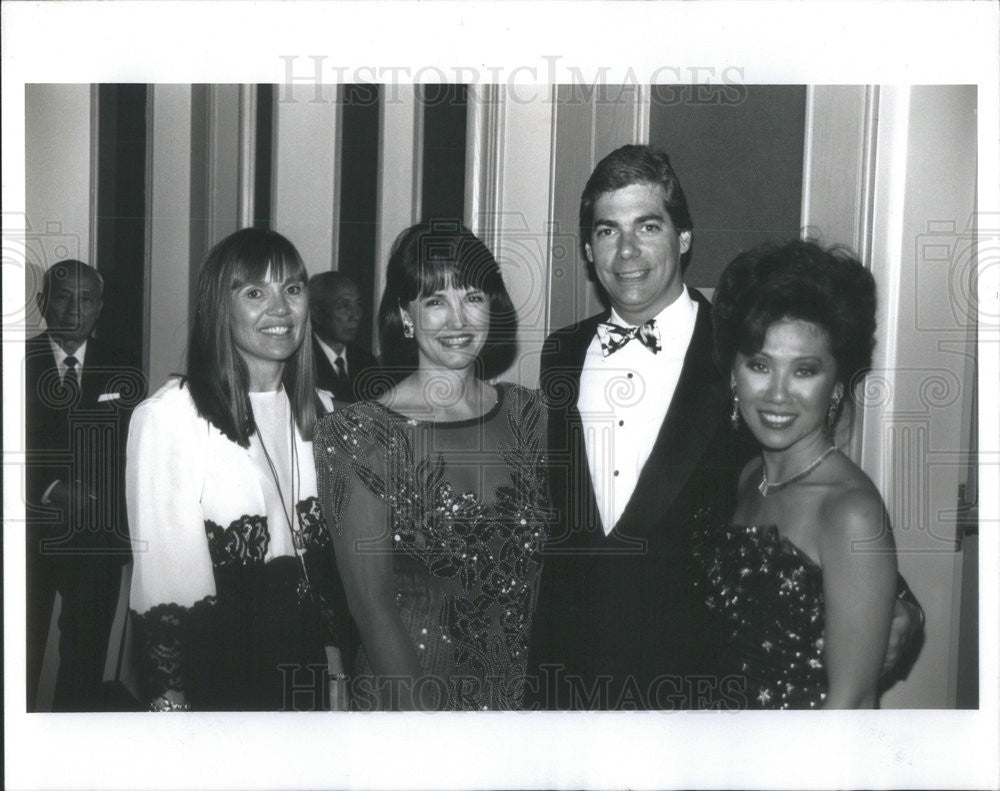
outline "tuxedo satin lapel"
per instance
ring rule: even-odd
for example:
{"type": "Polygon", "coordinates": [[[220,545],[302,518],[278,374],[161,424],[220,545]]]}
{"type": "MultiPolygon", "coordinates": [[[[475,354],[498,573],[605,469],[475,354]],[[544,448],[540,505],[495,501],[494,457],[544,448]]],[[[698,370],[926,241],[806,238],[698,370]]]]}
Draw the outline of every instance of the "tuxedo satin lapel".
{"type": "Polygon", "coordinates": [[[624,536],[642,535],[650,522],[648,514],[658,514],[670,507],[698,464],[712,434],[724,418],[727,394],[720,376],[712,363],[712,337],[709,304],[699,295],[692,293],[699,305],[695,329],[685,357],[682,372],[674,396],[651,453],[644,466],[634,491],[615,529],[624,536]]]}

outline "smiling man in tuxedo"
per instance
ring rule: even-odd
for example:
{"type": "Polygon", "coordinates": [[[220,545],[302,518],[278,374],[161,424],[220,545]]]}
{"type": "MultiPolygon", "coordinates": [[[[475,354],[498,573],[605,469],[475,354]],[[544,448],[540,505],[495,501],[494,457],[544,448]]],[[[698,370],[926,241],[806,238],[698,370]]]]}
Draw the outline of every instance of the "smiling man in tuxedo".
{"type": "MultiPolygon", "coordinates": [[[[731,405],[728,384],[712,362],[713,343],[709,301],[682,281],[691,254],[693,225],[683,190],[666,154],[645,146],[627,145],[604,157],[589,178],[581,198],[580,231],[584,254],[610,302],[610,310],[551,334],[543,346],[540,381],[549,406],[550,493],[555,516],[546,547],[529,652],[527,705],[551,709],[667,709],[744,707],[740,679],[719,673],[722,633],[695,586],[690,534],[694,522],[711,511],[725,519],[733,512],[739,471],[755,449],[748,434],[733,431],[728,416],[731,405]]],[[[913,599],[897,605],[887,660],[891,665],[919,629],[920,609],[913,599]]]]}
{"type": "Polygon", "coordinates": [[[59,666],[52,706],[55,711],[98,711],[118,705],[103,684],[104,661],[119,589],[121,569],[131,556],[124,501],[124,449],[131,410],[145,395],[145,378],[133,358],[90,336],[103,308],[103,280],[97,270],[77,260],[64,260],[47,269],[38,303],[47,326],[46,332],[26,342],[25,385],[27,472],[27,600],[28,710],[35,710],[42,659],[56,590],[61,596],[59,666]]]}
{"type": "Polygon", "coordinates": [[[728,388],[711,361],[712,340],[709,302],[683,283],[683,272],[691,252],[693,226],[683,191],[666,155],[643,146],[624,146],[599,162],[581,198],[580,229],[584,255],[611,302],[611,310],[551,334],[544,344],[540,380],[549,403],[549,452],[551,493],[556,516],[546,550],[530,650],[529,675],[533,706],[553,709],[685,708],[709,705],[720,696],[714,656],[720,639],[695,589],[687,534],[694,512],[711,503],[724,510],[732,505],[743,454],[726,419],[728,388]]]}
{"type": "Polygon", "coordinates": [[[348,275],[338,272],[324,272],[311,277],[309,283],[309,295],[318,387],[329,391],[335,399],[346,403],[376,397],[378,383],[365,373],[377,371],[378,363],[372,355],[356,343],[364,308],[358,287],[348,275]]]}

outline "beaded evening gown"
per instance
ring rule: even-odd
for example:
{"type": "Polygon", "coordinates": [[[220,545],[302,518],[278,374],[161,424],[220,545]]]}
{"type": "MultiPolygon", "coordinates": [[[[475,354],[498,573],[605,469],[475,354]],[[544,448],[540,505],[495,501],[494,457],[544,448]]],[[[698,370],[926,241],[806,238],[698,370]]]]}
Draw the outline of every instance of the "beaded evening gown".
{"type": "Polygon", "coordinates": [[[773,527],[721,525],[704,514],[694,531],[694,557],[699,568],[696,575],[710,609],[719,615],[727,641],[722,665],[738,679],[742,698],[741,707],[756,709],[819,709],[826,696],[828,685],[823,657],[824,605],[822,569],[773,527]]]}
{"type": "MultiPolygon", "coordinates": [[[[543,459],[545,411],[536,391],[500,383],[497,405],[481,418],[452,422],[427,422],[408,418],[373,402],[357,403],[321,420],[314,441],[320,497],[333,520],[330,528],[350,532],[349,505],[352,497],[374,496],[388,505],[396,605],[417,650],[422,669],[446,696],[445,709],[519,709],[523,700],[526,651],[545,530],[546,497],[543,459]]],[[[352,708],[368,709],[380,706],[370,664],[362,645],[357,658],[358,677],[352,685],[352,708]]]]}

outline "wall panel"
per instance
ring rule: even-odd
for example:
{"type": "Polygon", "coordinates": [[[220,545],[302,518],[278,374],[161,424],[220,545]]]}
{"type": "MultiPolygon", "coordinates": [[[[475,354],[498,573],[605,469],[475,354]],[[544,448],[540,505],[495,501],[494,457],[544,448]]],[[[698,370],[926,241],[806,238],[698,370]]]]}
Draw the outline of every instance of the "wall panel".
{"type": "Polygon", "coordinates": [[[333,268],[335,232],[339,111],[335,85],[324,85],[322,101],[314,102],[317,86],[296,85],[281,91],[282,97],[275,105],[273,164],[274,188],[272,212],[274,229],[289,238],[301,253],[310,275],[333,268]]]}
{"type": "Polygon", "coordinates": [[[94,107],[91,85],[36,84],[25,87],[25,201],[26,217],[25,323],[28,335],[35,334],[45,326],[34,304],[34,294],[41,290],[41,274],[56,261],[72,257],[93,264],[92,195],[96,185],[92,184],[92,111],[94,107]]]}
{"type": "Polygon", "coordinates": [[[148,130],[151,155],[148,165],[149,224],[147,230],[147,264],[146,289],[149,385],[151,392],[160,387],[172,373],[184,372],[184,354],[189,326],[188,309],[192,271],[198,264],[191,259],[191,164],[192,86],[156,84],[152,86],[149,99],[151,120],[148,130]]]}

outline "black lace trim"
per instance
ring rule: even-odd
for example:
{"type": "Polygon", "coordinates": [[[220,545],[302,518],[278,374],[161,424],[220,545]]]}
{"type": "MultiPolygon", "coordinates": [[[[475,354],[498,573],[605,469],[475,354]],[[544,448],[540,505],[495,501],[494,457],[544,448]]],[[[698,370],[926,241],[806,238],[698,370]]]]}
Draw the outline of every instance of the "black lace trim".
{"type": "Polygon", "coordinates": [[[205,520],[205,527],[210,555],[214,567],[223,567],[235,564],[245,565],[263,562],[269,542],[269,536],[266,517],[255,515],[244,515],[224,528],[210,520],[205,520]]]}
{"type": "Polygon", "coordinates": [[[187,640],[188,623],[192,610],[210,607],[215,604],[215,597],[209,596],[189,608],[175,603],[166,603],[155,606],[145,613],[141,614],[131,611],[137,630],[140,649],[140,670],[147,700],[152,700],[169,690],[186,692],[184,647],[187,640]]]}
{"type": "MultiPolygon", "coordinates": [[[[270,542],[267,517],[258,515],[243,515],[224,528],[210,520],[205,520],[205,527],[212,563],[215,568],[237,565],[249,565],[263,562],[270,542]]],[[[312,496],[295,504],[299,522],[293,538],[298,551],[329,550],[333,545],[324,519],[318,497],[312,496]]]]}

